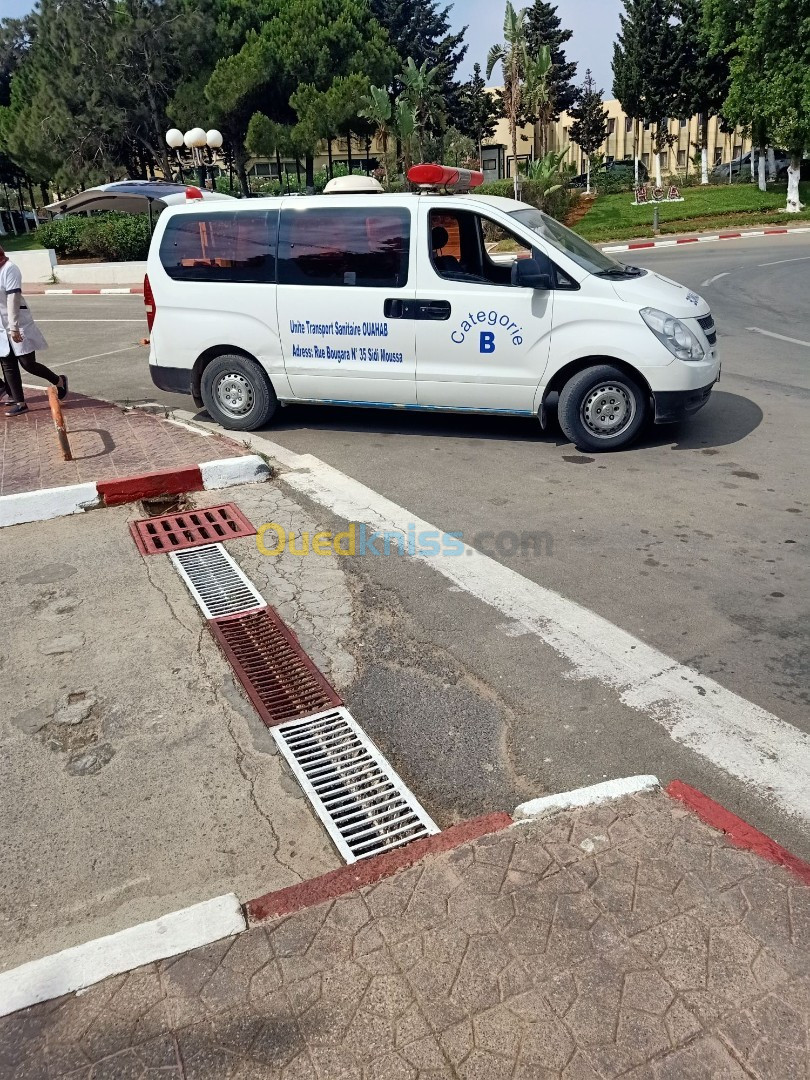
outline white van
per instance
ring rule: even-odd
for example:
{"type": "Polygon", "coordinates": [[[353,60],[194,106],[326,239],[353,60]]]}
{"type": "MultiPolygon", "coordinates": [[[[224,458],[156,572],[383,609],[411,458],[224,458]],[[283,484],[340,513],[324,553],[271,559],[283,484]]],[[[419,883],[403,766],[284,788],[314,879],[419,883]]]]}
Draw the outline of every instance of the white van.
{"type": "Polygon", "coordinates": [[[616,262],[537,209],[510,199],[431,191],[419,194],[352,194],[259,199],[219,205],[195,203],[165,210],[157,224],[149,255],[145,294],[151,337],[150,368],[154,384],[166,391],[187,393],[227,430],[253,430],[269,424],[280,405],[302,403],[534,416],[545,426],[548,395],[559,394],[558,418],[565,435],[584,451],[616,449],[632,442],[649,416],[659,423],[677,421],[705,406],[720,371],[714,323],[707,303],[697,294],[655,273],[616,262]]]}

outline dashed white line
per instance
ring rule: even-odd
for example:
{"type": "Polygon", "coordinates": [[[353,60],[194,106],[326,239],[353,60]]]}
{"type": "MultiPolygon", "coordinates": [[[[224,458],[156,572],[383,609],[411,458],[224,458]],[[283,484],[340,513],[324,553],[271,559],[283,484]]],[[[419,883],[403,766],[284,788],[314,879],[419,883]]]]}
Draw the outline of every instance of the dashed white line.
{"type": "Polygon", "coordinates": [[[56,369],[89,360],[107,357],[130,351],[136,350],[143,347],[138,345],[132,345],[122,348],[113,350],[99,354],[93,354],[68,361],[54,363],[50,366],[56,369]]]}
{"type": "Polygon", "coordinates": [[[778,333],[772,332],[756,327],[747,327],[746,330],[752,332],[790,343],[810,348],[810,342],[783,335],[778,333]]]}
{"type": "Polygon", "coordinates": [[[810,256],[806,257],[800,257],[780,260],[758,264],[758,267],[766,267],[801,261],[810,261],[810,256]]]}
{"type": "Polygon", "coordinates": [[[722,278],[729,275],[730,272],[723,272],[712,277],[701,283],[701,288],[707,287],[711,285],[722,278]]]}

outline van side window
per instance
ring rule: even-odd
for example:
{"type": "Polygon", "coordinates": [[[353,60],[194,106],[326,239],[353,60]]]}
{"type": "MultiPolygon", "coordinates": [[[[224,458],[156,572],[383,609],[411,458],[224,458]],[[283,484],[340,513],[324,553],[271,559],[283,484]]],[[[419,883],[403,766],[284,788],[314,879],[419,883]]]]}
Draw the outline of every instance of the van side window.
{"type": "Polygon", "coordinates": [[[276,272],[276,250],[279,210],[247,212],[180,214],[170,218],[160,244],[160,260],[168,275],[177,281],[210,282],[274,283],[276,272]]]}
{"type": "Polygon", "coordinates": [[[471,211],[453,210],[433,210],[430,214],[430,252],[433,266],[439,276],[448,280],[481,284],[511,286],[511,270],[515,259],[532,257],[534,253],[530,244],[500,224],[471,211]]]}
{"type": "Polygon", "coordinates": [[[366,206],[355,208],[339,208],[319,207],[284,210],[281,217],[279,248],[279,284],[294,285],[399,289],[406,286],[409,272],[411,216],[406,208],[366,206]]]}

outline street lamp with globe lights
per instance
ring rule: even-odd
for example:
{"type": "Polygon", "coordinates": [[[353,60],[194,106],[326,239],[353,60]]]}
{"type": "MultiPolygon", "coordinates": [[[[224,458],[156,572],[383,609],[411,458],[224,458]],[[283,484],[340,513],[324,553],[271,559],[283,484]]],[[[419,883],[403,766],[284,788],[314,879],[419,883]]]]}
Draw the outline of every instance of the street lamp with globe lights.
{"type": "Polygon", "coordinates": [[[206,187],[206,166],[204,154],[205,150],[219,150],[223,144],[223,136],[217,129],[211,129],[206,131],[199,127],[194,127],[183,133],[179,129],[173,128],[168,131],[165,136],[168,146],[176,151],[180,163],[182,180],[182,160],[180,156],[180,150],[184,146],[190,150],[193,163],[197,170],[199,187],[206,187]]]}

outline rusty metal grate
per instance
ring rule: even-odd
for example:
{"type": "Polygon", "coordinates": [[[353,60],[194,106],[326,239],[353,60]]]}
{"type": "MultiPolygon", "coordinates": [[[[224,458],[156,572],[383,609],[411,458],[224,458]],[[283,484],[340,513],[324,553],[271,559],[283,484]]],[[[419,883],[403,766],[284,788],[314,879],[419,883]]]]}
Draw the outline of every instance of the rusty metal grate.
{"type": "Polygon", "coordinates": [[[162,554],[183,549],[220,542],[239,537],[255,535],[256,529],[234,504],[224,504],[218,506],[196,509],[188,512],[168,514],[152,518],[138,520],[130,524],[130,530],[137,546],[143,555],[162,554]]]}
{"type": "Polygon", "coordinates": [[[274,739],[342,857],[350,863],[399,847],[419,838],[438,833],[439,829],[388,762],[345,708],[337,708],[299,720],[291,721],[273,729],[274,739]]]}
{"type": "Polygon", "coordinates": [[[334,705],[342,705],[342,699],[303,650],[295,635],[270,606],[233,616],[214,619],[208,625],[227,657],[259,715],[270,728],[286,721],[315,713],[334,705]]]}

